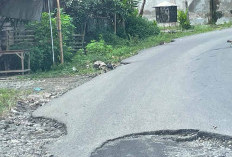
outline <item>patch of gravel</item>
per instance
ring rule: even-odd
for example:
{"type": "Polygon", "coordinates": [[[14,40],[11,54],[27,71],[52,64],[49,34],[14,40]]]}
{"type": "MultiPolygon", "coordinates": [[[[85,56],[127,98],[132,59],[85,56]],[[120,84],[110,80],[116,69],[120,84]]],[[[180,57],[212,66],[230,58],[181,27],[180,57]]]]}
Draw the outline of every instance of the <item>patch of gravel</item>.
{"type": "Polygon", "coordinates": [[[84,83],[94,77],[95,76],[82,76],[76,75],[78,76],[66,77],[49,78],[35,79],[18,79],[17,77],[1,78],[0,79],[0,88],[6,88],[24,90],[33,90],[34,88],[38,88],[38,87],[42,89],[42,91],[49,92],[56,92],[54,93],[60,92],[62,93],[71,89],[84,83]]]}
{"type": "Polygon", "coordinates": [[[45,145],[56,141],[60,137],[66,135],[66,129],[65,125],[51,119],[37,118],[32,118],[32,112],[36,110],[39,107],[44,105],[52,99],[60,96],[71,89],[76,87],[94,78],[90,76],[74,76],[72,77],[68,77],[50,78],[34,80],[27,79],[25,80],[17,79],[16,77],[2,78],[0,80],[0,88],[7,88],[21,90],[28,90],[33,92],[29,95],[25,95],[19,98],[16,106],[12,108],[9,112],[0,118],[0,157],[54,157],[46,150],[45,145]],[[39,91],[35,91],[35,88],[39,88],[39,91]]]}

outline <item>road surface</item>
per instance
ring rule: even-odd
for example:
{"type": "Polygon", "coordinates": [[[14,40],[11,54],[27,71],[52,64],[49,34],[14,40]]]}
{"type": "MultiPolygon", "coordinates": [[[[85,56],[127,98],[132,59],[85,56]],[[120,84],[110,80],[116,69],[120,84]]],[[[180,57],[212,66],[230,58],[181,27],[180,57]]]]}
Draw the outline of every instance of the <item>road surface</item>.
{"type": "Polygon", "coordinates": [[[232,29],[228,29],[177,39],[175,42],[147,49],[142,51],[137,55],[123,61],[127,65],[123,65],[114,70],[99,76],[87,83],[71,91],[41,108],[36,111],[33,115],[46,117],[55,119],[66,124],[68,133],[67,135],[54,144],[48,145],[48,148],[56,155],[60,157],[89,157],[94,150],[108,140],[117,138],[129,134],[160,130],[197,129],[204,131],[222,134],[232,136],[232,49],[226,41],[232,38],[232,29]]]}

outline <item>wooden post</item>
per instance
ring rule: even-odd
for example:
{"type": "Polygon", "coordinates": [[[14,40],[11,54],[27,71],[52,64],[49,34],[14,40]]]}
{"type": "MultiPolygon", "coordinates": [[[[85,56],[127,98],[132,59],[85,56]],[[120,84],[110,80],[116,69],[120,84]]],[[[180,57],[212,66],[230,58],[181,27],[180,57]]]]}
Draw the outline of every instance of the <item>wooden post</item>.
{"type": "Polygon", "coordinates": [[[84,48],[85,37],[86,33],[87,22],[85,22],[84,25],[84,27],[82,35],[83,35],[82,38],[82,48],[84,48]]]}
{"type": "Polygon", "coordinates": [[[8,29],[6,32],[6,50],[9,50],[10,44],[10,37],[9,36],[10,34],[8,29]]]}
{"type": "Polygon", "coordinates": [[[24,56],[25,52],[18,52],[14,53],[21,59],[21,69],[23,76],[24,74],[25,71],[23,70],[25,70],[24,61],[24,56]]]}
{"type": "Polygon", "coordinates": [[[63,46],[62,31],[61,25],[60,10],[60,0],[57,0],[57,15],[58,29],[59,40],[60,48],[60,54],[61,64],[65,63],[64,62],[63,50],[63,46]]]}
{"type": "Polygon", "coordinates": [[[117,14],[115,12],[114,19],[114,32],[116,35],[117,31],[117,14]]]}
{"type": "Polygon", "coordinates": [[[28,63],[29,75],[31,70],[30,61],[30,52],[28,52],[28,63]]]}
{"type": "Polygon", "coordinates": [[[24,55],[25,54],[21,53],[21,59],[22,69],[22,73],[24,76],[24,69],[25,71],[24,62],[24,55]]]}

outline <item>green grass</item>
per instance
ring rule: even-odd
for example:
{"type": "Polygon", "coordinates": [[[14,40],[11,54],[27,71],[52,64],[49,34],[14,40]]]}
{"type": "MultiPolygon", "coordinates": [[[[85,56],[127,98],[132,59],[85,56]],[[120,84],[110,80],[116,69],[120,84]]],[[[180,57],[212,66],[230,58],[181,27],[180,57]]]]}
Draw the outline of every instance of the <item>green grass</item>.
{"type": "Polygon", "coordinates": [[[30,90],[24,90],[8,89],[0,89],[0,116],[7,112],[9,110],[16,105],[16,104],[19,99],[20,98],[24,97],[32,93],[32,91],[30,90]]]}
{"type": "MultiPolygon", "coordinates": [[[[223,29],[228,28],[232,26],[232,23],[226,23],[222,25],[201,25],[195,26],[189,30],[184,31],[180,31],[180,29],[175,33],[160,33],[160,34],[156,36],[152,36],[143,40],[140,40],[137,38],[132,39],[127,42],[123,45],[114,45],[111,53],[108,53],[104,55],[95,53],[93,54],[88,54],[86,55],[82,53],[78,52],[74,58],[72,63],[66,63],[66,64],[54,67],[53,69],[47,72],[39,72],[29,75],[20,78],[33,78],[33,79],[37,78],[52,77],[76,75],[89,74],[95,74],[99,73],[99,71],[93,68],[93,63],[98,60],[102,61],[106,63],[112,63],[116,64],[121,62],[120,61],[136,54],[141,50],[147,48],[159,45],[162,41],[166,43],[170,42],[174,39],[186,36],[203,33],[211,31],[223,29]],[[77,68],[78,71],[73,71],[72,68],[73,67],[77,68]]],[[[177,27],[169,27],[165,29],[173,30],[177,30],[177,27]]],[[[163,28],[160,29],[163,30],[163,28]]]]}
{"type": "Polygon", "coordinates": [[[6,111],[10,109],[11,107],[15,105],[17,99],[18,93],[16,90],[8,89],[0,89],[0,115],[2,115],[4,111],[6,111]]]}

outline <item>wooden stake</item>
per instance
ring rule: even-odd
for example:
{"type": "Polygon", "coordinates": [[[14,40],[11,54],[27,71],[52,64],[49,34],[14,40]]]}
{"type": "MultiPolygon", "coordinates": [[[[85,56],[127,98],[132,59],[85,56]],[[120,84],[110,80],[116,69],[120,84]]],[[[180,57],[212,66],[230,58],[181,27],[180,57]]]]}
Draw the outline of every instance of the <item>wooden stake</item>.
{"type": "Polygon", "coordinates": [[[60,0],[57,0],[57,15],[58,29],[59,40],[60,48],[60,52],[61,64],[65,63],[64,62],[63,50],[63,46],[62,31],[61,25],[60,10],[60,0]]]}
{"type": "Polygon", "coordinates": [[[114,34],[117,34],[117,14],[115,12],[114,19],[114,34]]]}

